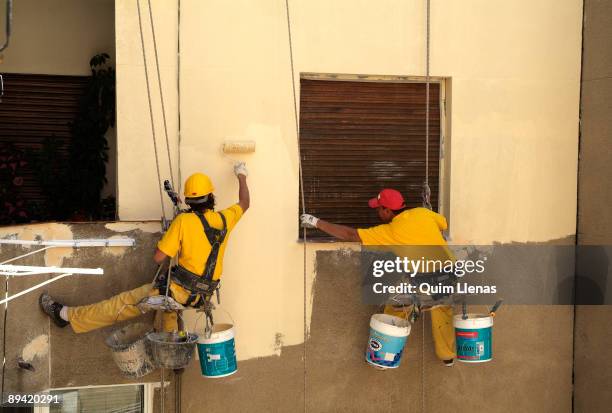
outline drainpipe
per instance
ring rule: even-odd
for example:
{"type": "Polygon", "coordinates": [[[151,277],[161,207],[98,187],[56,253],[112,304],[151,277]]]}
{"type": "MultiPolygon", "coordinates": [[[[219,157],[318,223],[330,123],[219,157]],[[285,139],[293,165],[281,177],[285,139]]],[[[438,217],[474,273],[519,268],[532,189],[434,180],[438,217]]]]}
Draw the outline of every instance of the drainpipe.
{"type": "Polygon", "coordinates": [[[1,52],[8,47],[11,33],[12,11],[12,4],[13,0],[6,0],[6,11],[5,34],[5,39],[4,43],[0,46],[0,52],[1,52]]]}

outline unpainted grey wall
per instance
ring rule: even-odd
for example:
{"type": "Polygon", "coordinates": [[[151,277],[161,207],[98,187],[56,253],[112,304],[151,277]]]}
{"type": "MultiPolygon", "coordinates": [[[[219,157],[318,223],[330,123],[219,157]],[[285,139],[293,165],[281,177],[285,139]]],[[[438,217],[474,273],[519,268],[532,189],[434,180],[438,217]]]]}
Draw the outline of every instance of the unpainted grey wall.
{"type": "Polygon", "coordinates": [[[381,371],[369,367],[364,360],[370,317],[377,309],[361,302],[361,275],[359,254],[342,251],[319,251],[317,256],[312,318],[309,337],[304,346],[284,347],[280,356],[239,362],[239,372],[227,379],[202,381],[197,364],[193,364],[186,370],[183,388],[183,407],[190,412],[206,406],[206,412],[249,411],[303,411],[305,394],[307,412],[355,412],[422,411],[423,395],[426,412],[571,412],[572,330],[572,306],[506,306],[497,314],[494,338],[494,362],[477,365],[456,363],[452,368],[445,367],[434,355],[429,316],[425,315],[425,333],[424,337],[422,319],[413,325],[402,364],[397,370],[381,371]],[[304,373],[304,347],[306,357],[304,373]]]}
{"type": "MultiPolygon", "coordinates": [[[[137,287],[152,280],[155,268],[151,257],[160,234],[135,230],[120,234],[136,239],[136,246],[116,255],[106,248],[82,248],[63,260],[62,267],[104,268],[105,273],[103,277],[78,275],[65,278],[40,290],[15,299],[9,303],[6,326],[6,349],[5,392],[29,392],[62,387],[113,384],[135,382],[122,376],[113,361],[110,351],[104,344],[104,340],[114,326],[85,334],[76,334],[68,327],[61,329],[57,327],[39,310],[38,297],[42,291],[47,291],[59,301],[68,305],[80,305],[93,303],[125,290],[137,287]],[[32,372],[17,367],[17,361],[24,353],[24,349],[36,343],[36,351],[31,363],[36,371],[32,372]],[[41,343],[48,342],[46,350],[41,343]]],[[[106,229],[104,224],[71,224],[70,228],[75,239],[117,237],[117,232],[106,229]]],[[[9,294],[17,292],[51,277],[46,275],[22,277],[12,277],[9,281],[9,294]]],[[[16,246],[3,245],[0,249],[0,260],[5,260],[33,250],[16,246]]],[[[43,254],[36,254],[14,263],[25,265],[45,265],[43,254]]],[[[152,382],[160,380],[157,374],[151,374],[139,382],[152,382]]],[[[144,321],[152,322],[152,314],[143,316],[144,321]]],[[[4,318],[3,306],[0,321],[4,318]]]]}
{"type": "MultiPolygon", "coordinates": [[[[360,289],[360,263],[358,254],[345,251],[319,251],[316,257],[317,274],[314,289],[312,318],[309,337],[305,345],[282,347],[280,356],[240,361],[237,374],[224,379],[212,380],[201,377],[198,364],[194,361],[185,371],[182,382],[182,411],[207,412],[226,411],[302,411],[305,401],[308,412],[351,411],[420,411],[424,399],[426,411],[452,411],[527,412],[569,412],[571,407],[572,335],[572,308],[568,306],[505,306],[497,316],[494,337],[494,361],[480,365],[457,364],[451,368],[444,367],[434,355],[429,316],[425,316],[424,337],[422,320],[415,323],[401,367],[393,371],[378,371],[366,365],[364,358],[369,319],[376,307],[362,305],[360,289]]],[[[50,388],[135,382],[121,376],[104,341],[112,327],[89,333],[76,335],[68,328],[58,329],[40,312],[36,302],[38,293],[14,301],[9,307],[7,331],[7,349],[6,390],[24,392],[50,388]],[[15,363],[24,348],[40,335],[48,337],[49,351],[32,359],[36,372],[20,370],[15,363]]],[[[56,283],[48,290],[53,296],[69,305],[88,304],[150,281],[155,268],[150,257],[160,234],[133,230],[120,235],[136,238],[136,246],[119,254],[112,254],[102,249],[81,249],[63,262],[64,266],[87,267],[105,267],[103,278],[79,276],[56,283]]],[[[109,237],[118,235],[101,224],[73,224],[70,228],[75,238],[109,237]]],[[[10,258],[23,249],[16,247],[1,247],[0,259],[10,258]]],[[[33,278],[22,278],[20,286],[11,280],[11,289],[17,291],[35,283],[33,278]]],[[[169,375],[172,381],[167,394],[167,411],[172,411],[173,376],[169,375]]],[[[159,381],[159,374],[151,374],[138,382],[159,381]]],[[[30,264],[44,264],[38,256],[25,261],[30,264]]]]}
{"type": "MultiPolygon", "coordinates": [[[[612,46],[612,0],[584,0],[583,57],[581,111],[581,130],[578,193],[578,243],[582,245],[612,245],[612,215],[609,210],[612,203],[612,186],[610,180],[612,176],[612,46]]],[[[612,330],[609,323],[612,318],[612,305],[599,306],[576,306],[574,387],[574,411],[579,413],[586,412],[606,412],[612,410],[612,330]]],[[[612,284],[612,256],[607,256],[607,284],[612,284]]]]}

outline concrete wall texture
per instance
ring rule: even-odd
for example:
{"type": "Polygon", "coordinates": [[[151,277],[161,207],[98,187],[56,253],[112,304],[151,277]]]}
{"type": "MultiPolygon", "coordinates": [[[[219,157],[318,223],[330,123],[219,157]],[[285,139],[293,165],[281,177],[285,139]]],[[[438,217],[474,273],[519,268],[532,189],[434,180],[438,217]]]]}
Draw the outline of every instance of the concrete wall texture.
{"type": "MultiPolygon", "coordinates": [[[[39,291],[19,298],[9,303],[6,330],[6,392],[13,391],[38,390],[85,385],[107,384],[127,382],[114,367],[111,354],[103,342],[109,330],[80,335],[76,335],[69,329],[59,329],[51,325],[48,318],[37,309],[39,291]],[[20,357],[32,363],[37,372],[32,373],[18,368],[16,360],[20,357]]],[[[76,305],[88,304],[151,281],[155,268],[151,259],[151,252],[159,236],[159,223],[152,225],[142,224],[127,232],[125,223],[118,227],[111,224],[84,224],[80,225],[46,224],[2,228],[0,236],[31,240],[37,237],[45,239],[71,239],[118,237],[131,237],[136,239],[136,248],[98,248],[74,250],[70,248],[57,248],[19,260],[22,265],[38,265],[95,268],[105,268],[105,276],[77,276],[51,284],[45,290],[69,304],[76,305]]],[[[9,280],[9,295],[52,277],[44,275],[30,277],[14,277],[9,280]]],[[[1,261],[38,249],[3,245],[0,251],[1,261]]]]}
{"type": "MultiPolygon", "coordinates": [[[[609,211],[612,200],[612,188],[610,184],[612,173],[612,77],[612,51],[609,45],[612,34],[612,0],[586,0],[584,7],[583,59],[581,109],[581,130],[578,205],[578,243],[584,245],[612,245],[612,220],[609,211]]],[[[612,316],[612,306],[577,306],[575,317],[575,391],[574,408],[578,412],[604,411],[603,407],[612,405],[612,331],[609,327],[609,321],[612,316]]],[[[612,266],[607,265],[607,279],[612,280],[612,266]]],[[[607,263],[612,262],[612,256],[607,256],[607,263]]]]}
{"type": "MultiPolygon", "coordinates": [[[[497,316],[494,345],[495,362],[483,365],[456,365],[451,369],[444,367],[434,356],[428,314],[414,325],[401,368],[391,372],[381,372],[368,367],[363,360],[363,352],[368,332],[368,319],[377,308],[362,305],[360,291],[360,263],[358,254],[349,250],[317,251],[317,276],[313,291],[312,315],[309,338],[304,345],[283,345],[283,337],[277,337],[278,355],[244,360],[244,349],[251,345],[248,334],[237,322],[239,362],[239,372],[224,380],[207,380],[201,377],[198,364],[193,361],[184,374],[182,382],[182,411],[300,411],[305,407],[310,412],[349,411],[377,412],[390,410],[419,411],[424,400],[426,411],[446,411],[449,405],[457,412],[489,411],[496,412],[535,411],[558,412],[571,410],[572,378],[572,306],[508,306],[497,316]]],[[[59,329],[37,310],[37,294],[30,294],[9,304],[6,331],[6,392],[31,391],[55,388],[128,383],[115,366],[104,340],[114,327],[76,336],[69,328],[59,329]],[[35,372],[19,369],[16,362],[20,356],[33,364],[35,372]]],[[[88,304],[150,281],[154,270],[151,253],[160,234],[158,223],[125,222],[113,224],[45,224],[2,228],[0,236],[24,239],[77,239],[97,237],[130,237],[136,240],[135,248],[56,249],[24,259],[24,264],[104,268],[104,277],[78,276],[52,284],[47,290],[60,301],[69,305],[88,304]]],[[[22,290],[47,276],[10,279],[9,294],[22,290]]],[[[5,260],[31,249],[2,246],[0,259],[5,260]]],[[[154,373],[135,382],[159,382],[159,373],[154,373]]],[[[172,392],[168,390],[168,411],[172,411],[172,392]]],[[[144,320],[150,323],[151,315],[145,315],[144,320]]]]}

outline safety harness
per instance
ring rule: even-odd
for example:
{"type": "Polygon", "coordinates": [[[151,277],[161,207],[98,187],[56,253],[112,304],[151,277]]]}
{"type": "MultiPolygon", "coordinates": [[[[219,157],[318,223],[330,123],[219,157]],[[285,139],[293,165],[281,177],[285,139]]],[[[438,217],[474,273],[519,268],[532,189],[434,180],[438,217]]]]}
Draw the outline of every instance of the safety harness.
{"type": "Polygon", "coordinates": [[[215,291],[219,302],[219,280],[213,281],[213,279],[220,250],[220,248],[228,233],[226,220],[222,212],[219,213],[222,221],[222,229],[212,228],[201,212],[195,212],[195,214],[201,221],[204,231],[206,237],[211,246],[211,250],[204,267],[204,272],[200,275],[196,274],[179,265],[174,266],[171,271],[171,280],[191,293],[185,305],[190,306],[198,301],[198,296],[202,298],[197,304],[198,307],[202,306],[209,302],[215,291]]]}
{"type": "Polygon", "coordinates": [[[412,306],[421,307],[429,307],[439,305],[448,305],[453,303],[456,299],[449,288],[442,288],[455,286],[458,277],[453,273],[439,272],[431,272],[429,273],[420,273],[413,277],[409,276],[398,278],[398,284],[407,284],[413,287],[413,293],[395,294],[389,297],[388,304],[393,306],[402,307],[412,306]],[[429,293],[421,292],[421,289],[424,284],[435,288],[436,293],[429,293]]]}

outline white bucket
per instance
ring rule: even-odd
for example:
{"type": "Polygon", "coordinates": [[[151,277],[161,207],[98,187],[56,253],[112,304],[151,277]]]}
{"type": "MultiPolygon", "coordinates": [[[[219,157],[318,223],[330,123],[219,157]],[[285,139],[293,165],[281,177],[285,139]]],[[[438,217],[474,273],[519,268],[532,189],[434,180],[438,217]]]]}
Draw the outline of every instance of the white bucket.
{"type": "Polygon", "coordinates": [[[228,376],[234,374],[237,370],[237,362],[235,348],[235,331],[232,324],[215,324],[210,338],[206,338],[203,333],[198,340],[198,354],[200,361],[201,372],[204,377],[211,378],[219,378],[228,376]]]}
{"type": "Polygon", "coordinates": [[[463,320],[462,315],[454,315],[454,321],[457,356],[458,361],[469,363],[478,363],[492,361],[492,335],[493,317],[488,315],[480,314],[467,314],[468,318],[463,320]]]}
{"type": "Polygon", "coordinates": [[[411,330],[411,326],[408,320],[395,316],[384,314],[375,314],[371,317],[370,324],[370,335],[365,356],[367,362],[378,367],[387,368],[395,368],[399,367],[404,347],[411,330]]]}

